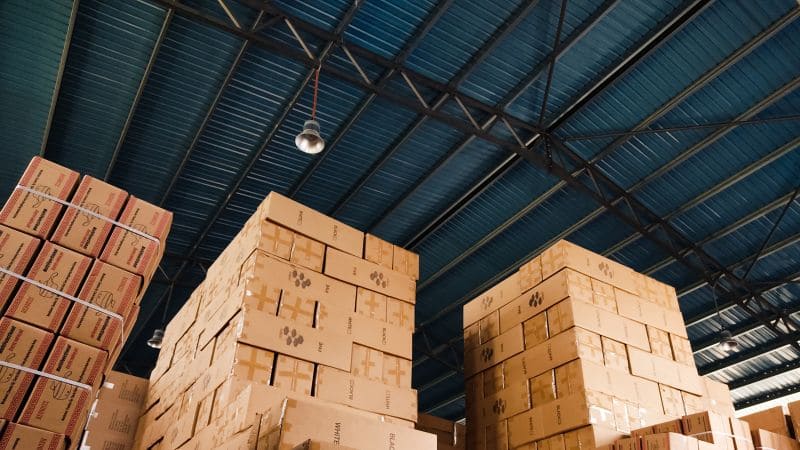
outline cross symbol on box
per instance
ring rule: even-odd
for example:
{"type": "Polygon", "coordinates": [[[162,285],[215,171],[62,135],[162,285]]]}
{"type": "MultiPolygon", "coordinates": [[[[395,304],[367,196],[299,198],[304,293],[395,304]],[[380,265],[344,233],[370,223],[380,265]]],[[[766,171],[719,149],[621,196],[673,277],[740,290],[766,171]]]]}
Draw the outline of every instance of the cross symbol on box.
{"type": "Polygon", "coordinates": [[[367,347],[365,357],[362,361],[362,368],[364,376],[369,377],[371,370],[369,369],[377,367],[374,361],[372,361],[373,350],[367,347]]]}
{"type": "Polygon", "coordinates": [[[254,347],[250,347],[249,356],[247,359],[239,359],[237,362],[247,368],[247,379],[253,381],[262,381],[254,379],[258,371],[266,371],[264,382],[268,383],[272,366],[272,359],[268,357],[268,363],[259,363],[260,355],[267,356],[265,351],[254,347]]]}
{"type": "Polygon", "coordinates": [[[363,304],[367,306],[370,313],[375,313],[378,309],[381,304],[376,300],[376,296],[380,294],[378,294],[367,290],[369,298],[363,304]]]}

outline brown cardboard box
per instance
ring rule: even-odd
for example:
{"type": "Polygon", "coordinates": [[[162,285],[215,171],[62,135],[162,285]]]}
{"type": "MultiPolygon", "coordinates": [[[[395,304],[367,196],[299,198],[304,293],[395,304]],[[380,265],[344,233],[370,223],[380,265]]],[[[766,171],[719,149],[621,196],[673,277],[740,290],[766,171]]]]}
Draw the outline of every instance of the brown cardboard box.
{"type": "Polygon", "coordinates": [[[483,427],[484,435],[483,439],[486,450],[509,450],[507,427],[507,420],[503,420],[498,422],[493,422],[483,427]]]}
{"type": "Polygon", "coordinates": [[[616,441],[612,448],[605,449],[601,447],[597,450],[641,450],[641,438],[624,438],[616,441]]]}
{"type": "Polygon", "coordinates": [[[269,220],[311,238],[360,258],[363,254],[364,238],[364,233],[275,192],[270,192],[257,210],[254,216],[261,220],[269,220]]]}
{"type": "Polygon", "coordinates": [[[530,348],[539,344],[547,340],[549,336],[549,333],[547,323],[546,313],[542,312],[525,321],[523,325],[525,340],[525,348],[530,348]]]}
{"type": "Polygon", "coordinates": [[[120,341],[122,337],[123,324],[131,319],[130,315],[141,286],[141,277],[96,259],[77,297],[81,299],[123,316],[122,322],[104,313],[89,308],[80,304],[73,305],[61,330],[60,334],[75,340],[106,350],[110,349],[120,341]]]}
{"type": "Polygon", "coordinates": [[[519,273],[516,272],[482,294],[466,303],[463,308],[463,326],[465,327],[477,322],[483,317],[489,313],[496,310],[510,302],[521,295],[519,279],[519,273]]]}
{"type": "Polygon", "coordinates": [[[703,385],[704,391],[703,395],[707,400],[709,410],[727,416],[734,416],[734,410],[732,398],[727,384],[716,381],[704,376],[700,378],[703,385]]]}
{"type": "Polygon", "coordinates": [[[669,335],[674,360],[692,367],[695,367],[694,355],[689,340],[683,337],[678,336],[674,334],[669,335]]]}
{"type": "MultiPolygon", "coordinates": [[[[59,203],[20,189],[15,189],[0,212],[0,223],[40,238],[47,238],[64,206],[59,203]]],[[[33,158],[24,172],[18,184],[66,201],[72,192],[79,177],[78,173],[37,156],[33,158]]]]}
{"type": "Polygon", "coordinates": [[[393,246],[393,260],[392,269],[407,275],[415,280],[419,280],[419,255],[404,249],[398,246],[393,246]]]}
{"type": "Polygon", "coordinates": [[[295,447],[293,450],[358,450],[351,447],[343,447],[332,443],[309,440],[295,447]]]}
{"type": "Polygon", "coordinates": [[[728,417],[732,433],[736,450],[754,450],[754,446],[750,429],[749,424],[742,420],[737,419],[733,417],[728,417]]]}
{"type": "Polygon", "coordinates": [[[685,392],[681,392],[682,399],[686,414],[693,414],[709,410],[708,405],[708,400],[702,396],[699,396],[685,392]]]}
{"type": "Polygon", "coordinates": [[[529,387],[527,382],[523,382],[502,389],[491,395],[487,396],[477,404],[477,408],[472,409],[469,413],[468,421],[485,424],[494,423],[530,409],[530,396],[529,387]]]}
{"type": "MultiPolygon", "coordinates": [[[[387,298],[385,295],[360,287],[357,288],[356,303],[356,312],[362,315],[375,319],[383,321],[387,321],[387,298]]],[[[401,304],[396,306],[400,308],[401,304]]],[[[398,300],[394,300],[395,302],[399,302],[398,300]]]]}
{"type": "Polygon", "coordinates": [[[641,324],[590,304],[569,298],[550,308],[547,313],[549,330],[551,335],[555,335],[567,329],[577,326],[640,349],[649,350],[649,345],[645,326],[641,324]]]}
{"type": "Polygon", "coordinates": [[[480,343],[483,344],[496,337],[500,334],[499,321],[499,312],[495,311],[486,316],[479,321],[479,331],[480,343]]]}
{"type": "Polygon", "coordinates": [[[454,422],[431,414],[419,413],[416,425],[417,429],[429,432],[429,430],[436,430],[451,433],[454,428],[454,422]]]}
{"type": "MultiPolygon", "coordinates": [[[[353,312],[348,312],[327,307],[320,303],[318,311],[317,329],[324,331],[329,331],[352,338],[354,342],[397,356],[407,359],[411,359],[412,353],[412,334],[405,329],[379,320],[369,318],[353,312]]],[[[351,367],[348,363],[347,370],[351,367]]]]}
{"type": "Polygon", "coordinates": [[[295,323],[311,327],[314,325],[316,309],[316,301],[310,297],[290,291],[284,291],[281,297],[278,309],[278,316],[286,319],[295,323]]]}
{"type": "Polygon", "coordinates": [[[415,280],[403,273],[392,270],[333,248],[327,248],[326,253],[326,259],[324,273],[327,275],[345,282],[377,291],[391,297],[413,303],[416,295],[416,285],[415,280]]]}
{"type": "Polygon", "coordinates": [[[800,401],[787,403],[787,407],[789,414],[792,427],[795,432],[795,435],[800,435],[800,401]]]}
{"type": "Polygon", "coordinates": [[[284,390],[311,396],[312,389],[314,382],[314,364],[283,355],[278,355],[275,368],[275,373],[273,385],[274,386],[284,390]]]}
{"type": "Polygon", "coordinates": [[[618,313],[622,316],[657,328],[685,338],[687,337],[686,327],[682,315],[679,310],[671,310],[649,302],[636,295],[617,289],[615,295],[617,301],[618,313]]]}
{"type": "MultiPolygon", "coordinates": [[[[91,262],[89,258],[46,241],[26,276],[30,278],[72,296],[76,293],[91,262]]],[[[9,306],[6,315],[32,324],[51,331],[57,331],[72,301],[24,282],[20,287],[9,306]]]]}
{"type": "MultiPolygon", "coordinates": [[[[25,274],[29,264],[34,257],[40,243],[39,239],[33,237],[13,229],[0,225],[0,267],[4,268],[21,275],[25,274]]],[[[17,278],[1,273],[0,274],[0,311],[4,308],[6,303],[19,282],[17,278]]]]}
{"type": "Polygon", "coordinates": [[[615,295],[614,288],[611,284],[605,283],[595,279],[591,279],[591,285],[593,293],[592,302],[596,306],[614,313],[617,313],[616,299],[615,295]]]}
{"type": "Polygon", "coordinates": [[[677,362],[656,356],[636,348],[631,347],[628,349],[632,374],[673,387],[677,389],[697,395],[702,395],[704,391],[703,385],[695,369],[677,362]]]}
{"type": "Polygon", "coordinates": [[[611,260],[591,252],[567,241],[561,240],[546,250],[541,254],[543,278],[547,279],[551,275],[566,267],[570,268],[598,280],[630,292],[636,292],[636,287],[633,270],[611,260]]]}
{"type": "Polygon", "coordinates": [[[371,381],[367,379],[354,377],[346,372],[319,365],[315,390],[316,396],[322,399],[377,413],[409,420],[415,421],[417,416],[417,391],[412,389],[394,387],[371,381]]]}
{"type": "Polygon", "coordinates": [[[540,256],[537,256],[521,266],[518,272],[519,273],[518,278],[519,288],[520,292],[523,292],[534,287],[543,281],[542,275],[541,260],[540,256]]]}
{"type": "Polygon", "coordinates": [[[685,409],[681,392],[679,390],[666,385],[659,385],[662,401],[664,414],[671,417],[682,417],[685,413],[685,409]]]}
{"type": "Polygon", "coordinates": [[[601,336],[601,340],[603,348],[603,353],[605,365],[606,367],[628,373],[630,372],[626,347],[625,344],[603,336],[601,336]]]}
{"type": "Polygon", "coordinates": [[[414,305],[410,303],[392,298],[387,298],[387,317],[386,322],[392,325],[394,325],[410,331],[414,331],[414,305]]]}
{"type": "Polygon", "coordinates": [[[519,354],[509,358],[504,364],[504,377],[507,383],[515,383],[523,379],[528,379],[578,358],[590,360],[602,364],[603,358],[600,346],[600,336],[579,328],[573,328],[519,354]]]}
{"type": "Polygon", "coordinates": [[[483,398],[493,395],[504,388],[503,367],[501,363],[488,369],[483,372],[483,398]]]}
{"type": "Polygon", "coordinates": [[[350,373],[355,376],[363,377],[378,382],[383,382],[383,368],[384,354],[377,350],[357,344],[353,344],[352,359],[350,373]]]}
{"type": "Polygon", "coordinates": [[[66,448],[66,439],[63,434],[55,433],[40,429],[15,423],[9,423],[4,431],[0,440],[0,448],[5,449],[12,449],[25,450],[29,449],[54,450],[61,450],[66,448]]]}
{"type": "Polygon", "coordinates": [[[734,450],[734,441],[732,438],[732,432],[729,419],[725,417],[712,412],[703,412],[684,416],[682,419],[684,432],[688,435],[696,437],[699,440],[715,444],[716,447],[722,450],[734,450]]]}
{"type": "Polygon", "coordinates": [[[295,234],[290,259],[292,263],[305,267],[317,272],[322,272],[325,252],[325,246],[321,243],[299,234],[295,234]]]}
{"type": "Polygon", "coordinates": [[[564,434],[564,438],[565,450],[582,450],[595,449],[606,445],[613,444],[616,440],[624,437],[625,435],[614,429],[594,425],[590,425],[564,434]]]}
{"type": "MultiPolygon", "coordinates": [[[[3,317],[0,321],[0,360],[35,369],[39,369],[53,339],[53,334],[18,321],[3,317]]],[[[0,418],[9,420],[13,419],[34,377],[32,374],[5,367],[0,367],[0,418]]]]}
{"type": "Polygon", "coordinates": [[[127,450],[132,448],[139,416],[141,411],[146,393],[148,381],[146,380],[117,372],[111,371],[99,390],[98,397],[90,413],[81,448],[85,450],[108,449],[112,448],[122,450],[127,450]]]}
{"type": "Polygon", "coordinates": [[[564,434],[559,434],[548,438],[537,441],[536,446],[537,450],[565,450],[564,434]]]}
{"type": "Polygon", "coordinates": [[[153,240],[115,226],[110,237],[101,254],[100,259],[134,273],[142,275],[147,279],[152,275],[163,253],[166,239],[172,224],[172,213],[148,203],[131,195],[119,218],[119,222],[157,239],[153,240]]]}
{"type": "Polygon", "coordinates": [[[796,450],[800,449],[800,442],[797,441],[787,436],[762,429],[754,429],[752,431],[753,441],[755,448],[771,449],[778,450],[796,450]]]}
{"type": "MultiPolygon", "coordinates": [[[[789,422],[785,414],[785,410],[783,406],[778,406],[755,413],[739,418],[749,423],[751,431],[760,429],[785,436],[791,437],[791,433],[789,427],[789,422]]],[[[754,438],[755,441],[755,433],[754,438]]]]}
{"type": "Polygon", "coordinates": [[[552,276],[530,290],[525,292],[500,308],[500,331],[504,332],[552,306],[564,299],[569,297],[579,301],[583,301],[592,304],[592,297],[591,282],[589,277],[572,270],[564,270],[552,276]]]}
{"type": "MultiPolygon", "coordinates": [[[[110,233],[113,225],[110,220],[105,220],[71,207],[67,207],[53,234],[51,239],[54,243],[89,256],[96,257],[101,251],[106,239],[110,233]]],[[[69,202],[112,220],[116,220],[128,196],[128,192],[85,174],[69,202]]]]}
{"type": "Polygon", "coordinates": [[[513,448],[563,432],[589,425],[615,427],[612,400],[612,396],[588,391],[585,395],[574,395],[553,401],[512,417],[508,421],[509,444],[513,448]]]}
{"type": "Polygon", "coordinates": [[[474,374],[484,370],[509,358],[523,351],[524,349],[524,338],[521,326],[517,326],[493,339],[477,348],[465,352],[465,376],[469,377],[474,374]]]}
{"type": "Polygon", "coordinates": [[[466,351],[480,346],[479,332],[480,328],[479,322],[474,324],[470,325],[464,329],[464,350],[466,351]]]}
{"type": "Polygon", "coordinates": [[[383,384],[405,388],[411,388],[411,378],[412,362],[407,359],[397,357],[390,355],[384,354],[382,366],[383,373],[382,380],[383,384]]]}
{"type": "Polygon", "coordinates": [[[94,393],[94,388],[98,387],[101,381],[107,358],[107,352],[63,337],[58,337],[44,367],[43,372],[66,378],[89,385],[92,389],[84,389],[51,379],[42,377],[38,378],[20,417],[20,423],[58,433],[69,435],[83,428],[94,393]]]}
{"type": "Polygon", "coordinates": [[[551,370],[545,372],[530,379],[531,401],[534,407],[539,406],[556,399],[556,390],[557,386],[556,379],[556,375],[560,368],[557,368],[555,371],[551,370]]]}
{"type": "Polygon", "coordinates": [[[642,437],[641,450],[698,450],[698,443],[695,438],[674,433],[663,433],[661,434],[653,434],[642,437]]]}
{"type": "Polygon", "coordinates": [[[367,233],[365,236],[364,259],[380,265],[387,268],[393,269],[394,245],[371,234],[367,233]]]}
{"type": "Polygon", "coordinates": [[[669,333],[667,332],[651,326],[647,326],[647,330],[651,353],[667,359],[673,359],[673,356],[670,342],[669,333]]]}

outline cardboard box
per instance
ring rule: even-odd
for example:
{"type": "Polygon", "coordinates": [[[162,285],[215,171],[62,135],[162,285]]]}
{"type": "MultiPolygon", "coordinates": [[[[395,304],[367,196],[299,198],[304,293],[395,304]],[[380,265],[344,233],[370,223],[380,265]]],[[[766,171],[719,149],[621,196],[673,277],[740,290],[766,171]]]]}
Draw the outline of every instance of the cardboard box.
{"type": "Polygon", "coordinates": [[[352,360],[350,372],[353,375],[369,379],[378,382],[382,382],[383,378],[383,368],[384,354],[377,350],[357,344],[353,344],[352,360]]]}
{"type": "Polygon", "coordinates": [[[131,319],[130,314],[142,283],[141,277],[96,259],[78,295],[81,299],[123,316],[123,322],[103,313],[89,308],[80,304],[73,304],[70,312],[61,330],[61,335],[106,350],[110,349],[122,339],[123,324],[131,319]]]}
{"type": "Polygon", "coordinates": [[[321,243],[299,234],[295,234],[290,259],[291,262],[310,269],[317,272],[322,272],[325,252],[325,246],[321,243]]]}
{"type": "MultiPolygon", "coordinates": [[[[754,431],[760,429],[781,435],[791,437],[791,432],[789,426],[789,422],[785,414],[785,410],[783,406],[778,406],[755,413],[739,418],[745,421],[750,425],[750,429],[754,431]]],[[[755,440],[755,432],[754,434],[754,442],[755,440]]]]}
{"type": "Polygon", "coordinates": [[[148,382],[147,380],[112,371],[100,388],[97,399],[92,407],[81,447],[85,450],[104,449],[112,448],[122,450],[132,449],[139,417],[141,413],[148,382]]]}
{"type": "Polygon", "coordinates": [[[42,377],[38,378],[20,417],[20,423],[54,432],[69,435],[83,428],[95,390],[101,383],[107,357],[106,352],[64,337],[58,337],[44,367],[43,372],[70,379],[91,386],[90,390],[84,389],[51,379],[42,377]]]}
{"type": "Polygon", "coordinates": [[[693,353],[690,342],[687,338],[681,337],[671,333],[669,336],[674,360],[692,367],[695,367],[695,362],[693,353]]]}
{"type": "Polygon", "coordinates": [[[522,322],[544,311],[548,308],[569,297],[579,301],[584,301],[591,304],[592,300],[591,282],[589,277],[571,270],[564,270],[552,276],[530,290],[525,292],[500,308],[500,331],[504,332],[522,322]]]}
{"type": "Polygon", "coordinates": [[[283,355],[278,355],[275,367],[275,374],[273,382],[273,386],[284,390],[306,395],[311,395],[313,384],[314,386],[314,364],[312,363],[283,355]]]}
{"type": "Polygon", "coordinates": [[[310,327],[314,326],[316,310],[316,301],[312,298],[286,290],[281,296],[280,303],[278,309],[278,316],[299,324],[310,327]]]}
{"type": "Polygon", "coordinates": [[[668,332],[659,329],[651,326],[647,326],[647,330],[651,353],[664,358],[673,360],[673,357],[670,340],[668,332]]]}
{"type": "Polygon", "coordinates": [[[530,379],[531,400],[534,407],[539,406],[556,399],[557,382],[556,373],[559,373],[559,367],[555,371],[551,370],[545,372],[530,379]]]}
{"type": "Polygon", "coordinates": [[[663,330],[681,337],[687,338],[686,327],[682,315],[679,310],[671,310],[646,301],[640,297],[620,289],[615,289],[615,296],[617,301],[618,313],[622,316],[647,325],[663,330]]]}
{"type": "MultiPolygon", "coordinates": [[[[393,269],[394,245],[371,234],[366,233],[365,237],[364,258],[369,261],[380,265],[389,269],[393,269]]],[[[398,265],[398,272],[401,267],[402,264],[398,265]]]]}
{"type": "Polygon", "coordinates": [[[366,317],[353,312],[348,312],[327,307],[321,304],[318,311],[317,329],[324,331],[329,331],[352,338],[353,342],[397,356],[407,359],[411,359],[412,353],[412,334],[407,330],[395,325],[366,317]]]}
{"type": "Polygon", "coordinates": [[[480,343],[483,344],[496,337],[500,334],[499,319],[499,312],[495,311],[486,316],[479,321],[479,331],[480,343]]]}
{"type": "Polygon", "coordinates": [[[441,431],[447,433],[453,433],[455,423],[449,420],[429,414],[419,413],[416,423],[416,428],[424,431],[431,432],[434,430],[441,431]]]}
{"type": "Polygon", "coordinates": [[[15,449],[24,450],[28,449],[57,450],[61,450],[66,448],[66,438],[63,434],[55,433],[40,429],[16,423],[8,423],[0,439],[0,448],[5,449],[15,449]]]}
{"type": "Polygon", "coordinates": [[[626,438],[618,439],[615,443],[612,448],[606,449],[601,448],[597,450],[614,450],[641,450],[641,438],[626,438]]]}
{"type": "Polygon", "coordinates": [[[530,348],[539,344],[545,341],[549,338],[549,332],[547,322],[546,313],[542,312],[525,321],[523,325],[525,344],[525,348],[530,348]]]}
{"type": "Polygon", "coordinates": [[[540,439],[588,425],[615,427],[612,400],[611,396],[599,393],[587,392],[586,395],[569,396],[532,409],[512,417],[508,421],[509,444],[513,448],[540,439]]]}
{"type": "Polygon", "coordinates": [[[603,351],[604,362],[606,367],[626,373],[630,372],[626,347],[625,344],[603,336],[601,336],[603,351]]]}
{"type": "Polygon", "coordinates": [[[727,416],[734,416],[735,411],[732,398],[727,384],[716,381],[708,377],[705,376],[700,378],[703,385],[704,391],[703,395],[707,400],[709,410],[727,416]]]}
{"type": "Polygon", "coordinates": [[[275,192],[270,192],[254,214],[260,220],[269,220],[315,240],[348,253],[359,258],[363,256],[364,238],[364,233],[275,192]]]}
{"type": "Polygon", "coordinates": [[[605,283],[595,279],[591,279],[591,287],[593,292],[592,301],[595,306],[609,311],[617,314],[616,298],[614,288],[611,284],[605,283]]]}
{"type": "MultiPolygon", "coordinates": [[[[26,273],[29,264],[34,257],[40,243],[39,239],[13,229],[0,225],[0,267],[4,268],[21,275],[26,273]]],[[[4,308],[6,303],[19,282],[17,278],[1,273],[0,274],[0,311],[4,308]]]]}
{"type": "Polygon", "coordinates": [[[755,448],[782,450],[796,450],[800,449],[800,442],[797,441],[787,436],[762,429],[754,429],[752,431],[753,441],[755,448]]]}
{"type": "Polygon", "coordinates": [[[800,401],[795,401],[787,404],[787,408],[792,426],[792,428],[796,435],[800,435],[800,401]]]}
{"type": "Polygon", "coordinates": [[[85,174],[71,199],[70,203],[110,219],[105,220],[71,207],[67,207],[53,234],[51,240],[57,244],[88,256],[96,257],[100,252],[113,226],[111,220],[116,220],[128,196],[128,192],[85,174]]]}
{"type": "Polygon", "coordinates": [[[564,450],[565,446],[564,435],[560,434],[548,438],[537,441],[536,446],[537,450],[564,450]]]}
{"type": "Polygon", "coordinates": [[[483,382],[483,397],[485,398],[493,395],[504,388],[503,368],[502,364],[498,364],[484,371],[482,376],[483,382]]]}
{"type": "Polygon", "coordinates": [[[523,379],[528,379],[569,362],[578,358],[590,360],[602,364],[603,358],[600,346],[600,336],[579,328],[573,328],[540,344],[507,359],[504,365],[504,378],[509,383],[515,383],[523,379]]]}
{"type": "Polygon", "coordinates": [[[636,348],[631,347],[628,349],[632,374],[673,387],[677,389],[697,395],[702,395],[704,391],[704,387],[699,377],[694,369],[685,365],[650,354],[636,348]]]}
{"type": "Polygon", "coordinates": [[[498,309],[520,296],[523,292],[520,290],[519,273],[516,272],[482,294],[466,303],[463,308],[463,326],[465,327],[477,322],[489,313],[498,309]]]}
{"type": "MultiPolygon", "coordinates": [[[[20,189],[15,189],[11,194],[0,212],[0,223],[40,238],[47,238],[52,230],[54,225],[64,206],[59,203],[20,189]]],[[[18,184],[57,198],[66,201],[72,192],[79,177],[78,173],[37,156],[32,159],[23,174],[18,184]]]]}
{"type": "Polygon", "coordinates": [[[681,394],[686,415],[687,414],[693,414],[709,410],[708,406],[708,402],[706,398],[685,392],[681,392],[681,394]]]}
{"type": "Polygon", "coordinates": [[[391,386],[361,378],[355,377],[348,373],[328,367],[320,366],[318,370],[315,392],[318,398],[377,413],[409,420],[415,421],[417,416],[417,390],[391,386]]]}
{"type": "Polygon", "coordinates": [[[607,445],[613,444],[616,440],[624,437],[625,435],[614,429],[594,425],[590,425],[565,433],[564,438],[565,450],[582,450],[595,449],[607,445]]]}
{"type": "Polygon", "coordinates": [[[609,259],[589,251],[567,241],[562,240],[545,250],[541,255],[543,279],[546,279],[563,268],[570,268],[598,280],[630,292],[636,292],[635,272],[631,269],[609,259]]]}
{"type": "Polygon", "coordinates": [[[393,260],[392,269],[407,275],[415,280],[419,280],[419,255],[404,249],[398,246],[393,246],[393,260]]]}
{"type": "Polygon", "coordinates": [[[403,301],[391,298],[387,298],[387,317],[386,322],[392,325],[397,326],[409,331],[414,331],[414,305],[403,301]]]}
{"type": "Polygon", "coordinates": [[[661,384],[659,386],[661,394],[663,409],[664,414],[671,417],[682,417],[685,413],[685,409],[682,396],[681,391],[666,385],[661,384]]]}
{"type": "MultiPolygon", "coordinates": [[[[364,316],[386,322],[387,320],[387,296],[358,286],[356,298],[356,312],[364,316]]],[[[404,313],[400,312],[398,319],[404,319],[404,313]]],[[[396,305],[397,310],[403,305],[396,305]]],[[[397,299],[392,301],[400,303],[397,299]]]]}
{"type": "Polygon", "coordinates": [[[122,228],[115,226],[108,241],[99,257],[104,261],[134,273],[141,275],[148,279],[152,276],[163,254],[166,238],[171,227],[173,216],[171,212],[155,206],[131,195],[119,218],[119,222],[154,238],[150,239],[122,228]]]}
{"type": "Polygon", "coordinates": [[[479,334],[480,326],[479,322],[474,324],[470,325],[464,329],[464,351],[469,350],[480,346],[480,341],[479,334]]]}
{"type": "Polygon", "coordinates": [[[295,447],[293,450],[357,450],[350,447],[343,447],[332,443],[309,440],[295,447]]]}
{"type": "Polygon", "coordinates": [[[541,260],[540,256],[537,256],[521,266],[518,272],[518,277],[517,277],[520,293],[529,290],[543,281],[542,275],[541,260]]]}
{"type": "Polygon", "coordinates": [[[733,417],[728,418],[732,432],[736,450],[754,450],[754,445],[749,424],[742,420],[737,419],[733,417]]]}
{"type": "Polygon", "coordinates": [[[326,253],[326,259],[324,273],[327,275],[345,282],[377,291],[391,297],[413,303],[416,295],[416,284],[414,279],[403,273],[392,270],[333,248],[327,248],[326,253]]]}
{"type": "Polygon", "coordinates": [[[712,412],[702,412],[694,414],[687,415],[682,418],[684,432],[688,435],[696,437],[699,440],[715,444],[716,448],[723,450],[734,450],[734,441],[732,437],[732,432],[729,419],[725,417],[712,412]]]}
{"type": "MultiPolygon", "coordinates": [[[[18,321],[3,317],[0,321],[0,360],[30,368],[39,369],[53,339],[53,334],[18,321]]],[[[32,374],[9,368],[0,366],[0,418],[8,420],[13,419],[34,377],[32,374]]]]}
{"type": "Polygon", "coordinates": [[[486,424],[500,421],[527,410],[531,408],[530,394],[529,387],[527,382],[521,382],[507,387],[487,396],[482,400],[478,402],[477,407],[469,411],[467,420],[473,423],[481,423],[486,424]]]}
{"type": "Polygon", "coordinates": [[[590,304],[569,298],[550,308],[547,313],[549,330],[551,335],[555,335],[565,330],[576,326],[599,334],[640,349],[649,350],[649,345],[645,326],[641,324],[590,304]]]}
{"type": "Polygon", "coordinates": [[[468,377],[512,357],[524,350],[524,338],[521,326],[517,326],[493,339],[477,348],[465,352],[464,366],[465,374],[468,377]]]}
{"type": "MultiPolygon", "coordinates": [[[[82,255],[46,241],[26,276],[69,295],[75,295],[91,263],[91,259],[82,255]]],[[[66,299],[27,283],[22,283],[10,304],[5,314],[13,318],[33,324],[50,331],[57,331],[67,312],[72,302],[66,299]]]]}
{"type": "Polygon", "coordinates": [[[396,357],[391,355],[383,354],[382,372],[383,370],[382,380],[383,384],[405,388],[410,388],[411,384],[412,362],[407,359],[396,357]]]}
{"type": "Polygon", "coordinates": [[[644,436],[642,437],[641,450],[698,450],[698,443],[695,438],[674,433],[664,433],[660,434],[655,434],[644,436]]]}
{"type": "Polygon", "coordinates": [[[483,439],[486,450],[509,450],[507,427],[507,420],[502,420],[502,421],[490,423],[483,427],[484,435],[483,439]]]}

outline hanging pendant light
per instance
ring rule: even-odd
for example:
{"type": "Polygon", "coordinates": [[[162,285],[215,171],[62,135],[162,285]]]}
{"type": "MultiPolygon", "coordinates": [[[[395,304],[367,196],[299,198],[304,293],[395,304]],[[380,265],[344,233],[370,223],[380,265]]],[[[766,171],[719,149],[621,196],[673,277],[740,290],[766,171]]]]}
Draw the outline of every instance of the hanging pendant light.
{"type": "Polygon", "coordinates": [[[718,321],[720,328],[720,339],[718,345],[719,349],[725,353],[729,353],[737,351],[739,346],[739,342],[732,334],[730,330],[726,327],[719,308],[716,295],[716,286],[718,279],[711,284],[712,298],[713,299],[718,321]]]}
{"type": "Polygon", "coordinates": [[[160,349],[163,341],[164,331],[163,329],[156,329],[152,337],[147,341],[147,345],[152,348],[156,349],[160,349]]]}
{"type": "Polygon", "coordinates": [[[302,132],[297,135],[295,139],[295,144],[300,151],[310,154],[317,154],[323,151],[326,143],[320,134],[320,128],[319,124],[316,120],[316,111],[320,69],[317,68],[315,75],[311,120],[305,121],[302,132]]]}
{"type": "Polygon", "coordinates": [[[164,330],[166,322],[166,317],[173,294],[174,284],[170,284],[168,289],[161,298],[166,297],[163,310],[161,324],[159,328],[155,329],[153,335],[147,342],[147,346],[156,349],[160,349],[162,345],[164,336],[164,330]]]}

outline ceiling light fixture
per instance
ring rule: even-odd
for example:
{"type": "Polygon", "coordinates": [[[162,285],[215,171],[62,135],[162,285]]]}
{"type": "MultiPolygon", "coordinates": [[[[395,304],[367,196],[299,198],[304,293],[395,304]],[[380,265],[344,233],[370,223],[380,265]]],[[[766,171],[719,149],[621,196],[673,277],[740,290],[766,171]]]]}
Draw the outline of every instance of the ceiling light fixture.
{"type": "Polygon", "coordinates": [[[720,328],[720,339],[718,345],[720,350],[726,353],[730,353],[738,350],[739,344],[738,340],[734,337],[729,329],[725,326],[717,300],[716,293],[716,286],[718,279],[716,279],[711,285],[712,295],[717,315],[720,328]]]}
{"type": "Polygon", "coordinates": [[[162,300],[166,295],[166,301],[164,305],[164,310],[162,314],[162,318],[160,327],[154,330],[152,337],[147,342],[147,346],[156,349],[160,349],[162,345],[164,336],[164,330],[166,322],[167,311],[171,302],[174,286],[173,284],[170,284],[169,288],[161,298],[162,300]]]}
{"type": "Polygon", "coordinates": [[[163,329],[156,329],[152,337],[147,341],[147,345],[152,348],[156,349],[160,349],[163,341],[164,331],[163,329]]]}
{"type": "Polygon", "coordinates": [[[326,143],[320,134],[320,126],[316,119],[316,110],[320,68],[317,68],[315,75],[311,120],[305,121],[302,132],[297,135],[295,139],[295,144],[300,151],[310,154],[317,154],[323,151],[326,143]]]}

